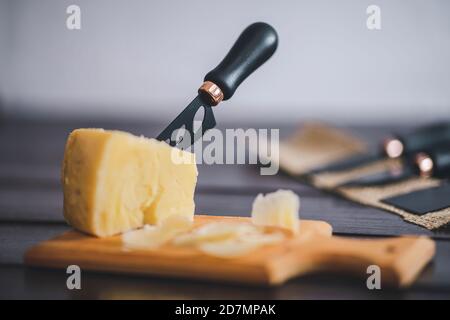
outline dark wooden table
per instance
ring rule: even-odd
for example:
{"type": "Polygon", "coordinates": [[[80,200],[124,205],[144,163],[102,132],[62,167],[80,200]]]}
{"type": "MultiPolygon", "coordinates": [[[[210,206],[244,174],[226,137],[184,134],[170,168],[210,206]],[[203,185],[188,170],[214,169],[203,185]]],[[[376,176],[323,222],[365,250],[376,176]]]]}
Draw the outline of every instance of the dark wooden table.
{"type": "MultiPolygon", "coordinates": [[[[368,237],[391,236],[406,234],[427,235],[437,240],[437,255],[415,284],[407,290],[392,290],[386,289],[371,291],[366,288],[365,281],[336,275],[313,275],[295,279],[278,288],[260,288],[182,280],[177,280],[88,272],[82,272],[82,290],[70,290],[66,288],[66,271],[29,268],[23,265],[23,252],[32,245],[56,235],[68,229],[62,215],[62,196],[59,181],[59,173],[66,137],[71,130],[78,127],[99,127],[119,129],[151,137],[156,135],[162,128],[161,124],[94,121],[73,121],[17,120],[8,119],[0,123],[0,298],[77,299],[139,298],[154,299],[294,299],[397,298],[405,299],[428,298],[450,298],[450,228],[433,232],[405,222],[397,216],[383,211],[358,205],[300,184],[285,176],[260,176],[257,168],[249,165],[229,165],[199,166],[199,176],[196,197],[196,212],[219,215],[249,215],[253,198],[259,193],[284,188],[292,189],[301,196],[302,205],[301,214],[302,218],[325,220],[332,224],[335,234],[350,237],[368,237]]],[[[389,128],[378,126],[348,128],[375,143],[389,128]]],[[[283,125],[280,132],[282,136],[290,133],[294,126],[283,125]]],[[[277,128],[277,126],[259,125],[263,128],[277,128]]],[[[230,128],[241,126],[234,124],[230,128]]]]}

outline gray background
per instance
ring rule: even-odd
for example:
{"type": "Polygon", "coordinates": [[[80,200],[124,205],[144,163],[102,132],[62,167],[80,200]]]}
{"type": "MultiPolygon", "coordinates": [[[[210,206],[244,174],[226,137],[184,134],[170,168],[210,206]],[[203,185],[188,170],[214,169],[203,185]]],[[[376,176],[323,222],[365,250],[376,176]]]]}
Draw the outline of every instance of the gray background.
{"type": "Polygon", "coordinates": [[[276,28],[280,37],[279,49],[273,58],[242,85],[232,100],[217,109],[217,117],[225,121],[293,121],[305,119],[321,119],[337,122],[403,122],[412,123],[450,117],[450,1],[443,0],[419,1],[370,1],[352,0],[342,1],[208,0],[172,1],[80,0],[65,1],[0,0],[0,96],[3,112],[8,116],[45,117],[126,117],[168,120],[181,110],[194,95],[205,74],[221,60],[243,28],[253,21],[267,21],[276,28]],[[82,12],[82,28],[79,32],[66,30],[66,7],[71,4],[80,5],[82,12]],[[380,5],[382,12],[382,31],[371,31],[366,28],[366,7],[371,4],[380,5]]]}

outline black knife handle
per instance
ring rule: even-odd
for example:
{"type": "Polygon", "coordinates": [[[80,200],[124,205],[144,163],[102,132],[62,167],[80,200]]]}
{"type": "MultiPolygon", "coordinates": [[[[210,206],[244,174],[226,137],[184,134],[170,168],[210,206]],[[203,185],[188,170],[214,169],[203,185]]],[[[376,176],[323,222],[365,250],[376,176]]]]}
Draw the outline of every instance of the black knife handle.
{"type": "Polygon", "coordinates": [[[258,22],[250,25],[243,31],[228,53],[218,66],[206,74],[204,81],[208,81],[218,86],[223,93],[223,101],[231,98],[238,87],[248,76],[265,62],[272,56],[276,49],[278,44],[278,37],[275,29],[268,24],[262,22],[258,22]]]}
{"type": "Polygon", "coordinates": [[[442,144],[446,142],[450,142],[450,122],[441,122],[438,123],[422,127],[408,134],[404,135],[397,135],[398,139],[403,143],[405,154],[411,154],[415,153],[432,148],[433,145],[437,145],[442,144]]]}
{"type": "Polygon", "coordinates": [[[413,158],[415,170],[419,175],[426,176],[431,176],[441,178],[450,178],[450,141],[446,144],[440,145],[428,151],[420,152],[416,154],[413,158]]]}
{"type": "Polygon", "coordinates": [[[450,150],[437,150],[432,156],[434,164],[435,164],[435,175],[436,177],[449,178],[450,176],[450,150]]]}

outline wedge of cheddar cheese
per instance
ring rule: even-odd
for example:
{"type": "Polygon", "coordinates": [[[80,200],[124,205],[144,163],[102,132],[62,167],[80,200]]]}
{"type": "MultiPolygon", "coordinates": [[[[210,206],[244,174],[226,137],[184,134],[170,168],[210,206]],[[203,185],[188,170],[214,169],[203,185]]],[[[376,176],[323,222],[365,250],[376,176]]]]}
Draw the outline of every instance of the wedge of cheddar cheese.
{"type": "Polygon", "coordinates": [[[117,234],[149,224],[155,224],[172,215],[182,215],[193,219],[195,205],[193,200],[197,177],[197,169],[194,155],[171,147],[164,142],[137,136],[124,132],[99,129],[77,129],[70,134],[66,146],[62,174],[64,197],[64,215],[67,222],[78,230],[101,237],[117,234]]]}

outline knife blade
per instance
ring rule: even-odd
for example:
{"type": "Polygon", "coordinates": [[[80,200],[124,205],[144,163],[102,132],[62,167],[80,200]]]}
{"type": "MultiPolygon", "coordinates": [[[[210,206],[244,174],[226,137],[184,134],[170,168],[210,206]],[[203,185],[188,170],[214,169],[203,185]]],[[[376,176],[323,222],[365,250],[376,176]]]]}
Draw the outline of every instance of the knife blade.
{"type": "Polygon", "coordinates": [[[411,156],[404,160],[402,166],[399,168],[390,168],[382,172],[349,181],[339,186],[341,187],[355,187],[376,186],[380,186],[402,181],[410,178],[413,176],[418,176],[426,178],[432,177],[439,178],[450,178],[450,140],[447,144],[437,146],[425,152],[419,152],[411,156]]]}
{"type": "Polygon", "coordinates": [[[164,141],[168,140],[170,145],[174,146],[178,145],[179,147],[186,148],[195,143],[206,131],[215,127],[216,123],[212,107],[199,96],[197,96],[157,137],[157,140],[164,141]],[[193,125],[195,116],[200,108],[204,107],[204,114],[200,129],[195,130],[193,125]],[[186,132],[181,132],[181,136],[177,139],[177,135],[172,135],[179,129],[184,129],[186,132]]]}
{"type": "Polygon", "coordinates": [[[176,146],[182,148],[187,148],[201,138],[206,131],[215,127],[216,123],[213,111],[213,107],[217,106],[221,102],[227,100],[232,97],[240,84],[252,73],[269,59],[273,55],[277,48],[278,44],[278,36],[274,28],[266,23],[258,22],[250,25],[242,32],[228,53],[218,66],[206,74],[204,78],[204,82],[198,90],[198,95],[156,138],[161,141],[168,141],[171,146],[176,146]],[[201,128],[194,128],[194,120],[197,113],[203,106],[204,114],[201,124],[201,128]]]}
{"type": "Polygon", "coordinates": [[[316,174],[324,172],[333,172],[346,170],[369,164],[369,163],[386,158],[402,158],[428,148],[445,143],[446,141],[450,141],[450,122],[441,122],[421,127],[407,134],[394,134],[385,138],[382,142],[380,147],[376,152],[368,154],[353,156],[353,157],[312,170],[309,174],[316,174]]]}

